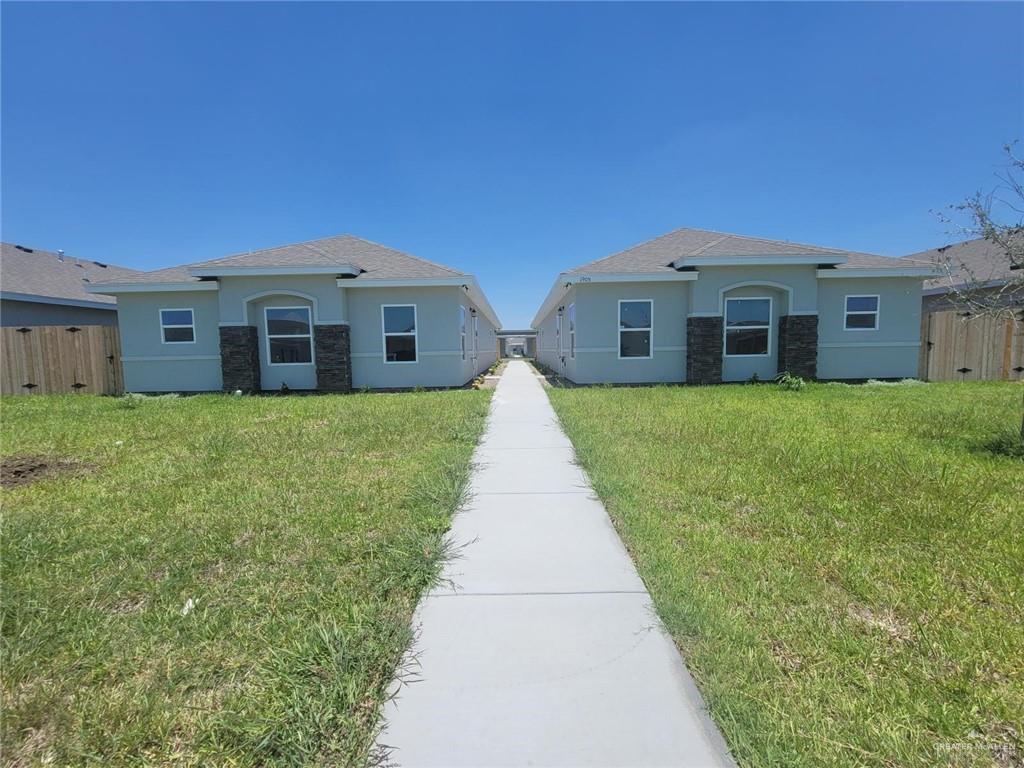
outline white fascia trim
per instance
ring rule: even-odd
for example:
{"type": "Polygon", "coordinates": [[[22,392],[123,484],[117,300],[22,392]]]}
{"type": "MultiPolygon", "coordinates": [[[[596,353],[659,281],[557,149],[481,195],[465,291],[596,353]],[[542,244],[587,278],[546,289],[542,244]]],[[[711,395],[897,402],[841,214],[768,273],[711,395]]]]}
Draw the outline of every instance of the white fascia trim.
{"type": "Polygon", "coordinates": [[[920,278],[935,277],[938,273],[929,268],[848,268],[844,269],[820,269],[815,273],[819,279],[860,278],[908,277],[920,278]]]}
{"type": "Polygon", "coordinates": [[[111,311],[116,311],[116,303],[84,300],[68,299],[5,291],[0,293],[0,299],[6,300],[45,304],[99,309],[111,311]]]}
{"type": "Polygon", "coordinates": [[[263,276],[316,275],[360,274],[359,269],[351,265],[344,264],[333,266],[308,266],[286,267],[282,266],[266,267],[207,267],[190,269],[189,274],[195,277],[206,277],[263,276]]]}
{"type": "Polygon", "coordinates": [[[839,254],[829,255],[824,254],[820,256],[798,255],[779,255],[755,257],[746,256],[726,257],[683,257],[673,262],[673,267],[677,269],[689,266],[766,266],[791,265],[844,264],[848,258],[839,254]]]}
{"type": "Polygon", "coordinates": [[[450,278],[394,279],[374,279],[370,278],[350,279],[339,278],[336,283],[339,288],[380,288],[403,287],[434,286],[463,286],[474,280],[469,274],[450,278]]]}
{"type": "Polygon", "coordinates": [[[555,308],[562,298],[567,292],[572,283],[568,281],[570,276],[565,273],[559,274],[537,312],[531,323],[532,328],[536,329],[541,325],[545,317],[555,308]]]}
{"type": "Polygon", "coordinates": [[[86,291],[90,293],[112,294],[127,293],[176,292],[205,291],[219,291],[219,284],[215,281],[198,282],[153,283],[121,284],[94,284],[86,287],[86,291]]]}
{"type": "Polygon", "coordinates": [[[699,272],[694,271],[686,271],[682,272],[640,273],[573,273],[566,276],[569,283],[608,283],[641,282],[684,281],[694,281],[698,279],[699,272]]]}

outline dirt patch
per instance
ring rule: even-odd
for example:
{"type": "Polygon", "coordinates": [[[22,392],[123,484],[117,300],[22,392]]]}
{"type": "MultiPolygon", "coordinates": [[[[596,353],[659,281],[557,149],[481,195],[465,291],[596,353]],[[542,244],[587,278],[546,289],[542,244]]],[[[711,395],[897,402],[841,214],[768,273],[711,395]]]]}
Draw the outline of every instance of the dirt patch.
{"type": "Polygon", "coordinates": [[[866,606],[851,604],[848,608],[848,614],[861,623],[874,629],[880,630],[887,634],[891,639],[902,642],[910,639],[912,635],[911,628],[893,612],[887,609],[878,611],[874,611],[866,606]]]}
{"type": "Polygon", "coordinates": [[[110,613],[114,615],[128,615],[140,613],[146,608],[149,602],[148,596],[144,595],[135,595],[123,598],[117,601],[110,609],[110,613]]]}
{"type": "Polygon", "coordinates": [[[15,487],[32,483],[45,478],[68,474],[75,475],[95,469],[95,465],[63,459],[38,456],[12,456],[0,460],[0,486],[7,487],[15,487]]]}

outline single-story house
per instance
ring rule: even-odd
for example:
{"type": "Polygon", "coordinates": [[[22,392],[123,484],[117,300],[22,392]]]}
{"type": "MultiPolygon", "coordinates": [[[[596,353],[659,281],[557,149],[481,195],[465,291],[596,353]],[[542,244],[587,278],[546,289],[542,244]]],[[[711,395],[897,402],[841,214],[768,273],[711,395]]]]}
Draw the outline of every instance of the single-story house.
{"type": "Polygon", "coordinates": [[[126,391],[134,392],[301,390],[342,392],[357,388],[388,389],[462,386],[496,360],[496,329],[501,324],[472,276],[348,234],[138,274],[90,286],[89,291],[117,296],[126,391]]]}
{"type": "Polygon", "coordinates": [[[532,322],[538,333],[538,361],[576,383],[711,383],[771,379],[784,371],[807,378],[834,379],[900,378],[917,376],[922,280],[934,274],[935,268],[898,259],[809,245],[684,228],[560,274],[532,322]]]}
{"type": "Polygon", "coordinates": [[[928,312],[963,308],[963,293],[970,293],[973,303],[990,304],[994,307],[1024,307],[1024,289],[1006,289],[1010,282],[1020,283],[1021,273],[1013,270],[1003,250],[983,237],[905,256],[907,262],[936,268],[938,274],[925,280],[923,287],[923,311],[928,312]]]}
{"type": "Polygon", "coordinates": [[[87,285],[135,274],[136,270],[68,256],[61,251],[53,252],[3,242],[0,246],[0,325],[8,327],[71,325],[117,325],[116,301],[115,297],[91,294],[87,290],[87,285]]]}

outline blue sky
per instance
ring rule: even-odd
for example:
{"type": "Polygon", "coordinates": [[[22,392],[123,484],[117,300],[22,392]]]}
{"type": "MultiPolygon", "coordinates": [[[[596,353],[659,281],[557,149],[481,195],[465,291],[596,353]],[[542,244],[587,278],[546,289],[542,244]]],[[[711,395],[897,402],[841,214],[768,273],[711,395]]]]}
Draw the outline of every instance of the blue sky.
{"type": "Polygon", "coordinates": [[[1024,135],[1024,4],[215,4],[3,4],[2,18],[2,239],[141,268],[154,268],[348,231],[476,274],[507,328],[527,325],[558,271],[677,228],[691,226],[898,255],[947,243],[946,229],[931,212],[991,184],[1004,143],[1024,135]]]}

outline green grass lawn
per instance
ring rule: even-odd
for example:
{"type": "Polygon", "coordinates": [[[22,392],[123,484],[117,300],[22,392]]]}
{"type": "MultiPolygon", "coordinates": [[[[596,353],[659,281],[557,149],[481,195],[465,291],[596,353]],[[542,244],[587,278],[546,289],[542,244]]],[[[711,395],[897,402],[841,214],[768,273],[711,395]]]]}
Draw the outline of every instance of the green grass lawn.
{"type": "Polygon", "coordinates": [[[2,548],[3,760],[15,765],[262,765],[359,764],[368,756],[381,700],[409,637],[409,617],[422,590],[436,574],[443,535],[462,492],[472,451],[484,422],[490,395],[478,391],[279,398],[150,398],[140,402],[86,396],[13,398],[2,401],[2,454],[69,462],[36,482],[0,490],[4,518],[2,548]]]}
{"type": "Polygon", "coordinates": [[[986,444],[1019,428],[1022,386],[1010,383],[891,386],[811,385],[799,393],[763,386],[555,389],[548,394],[633,557],[735,755],[745,766],[1024,766],[1024,461],[988,451],[986,444]]]}

